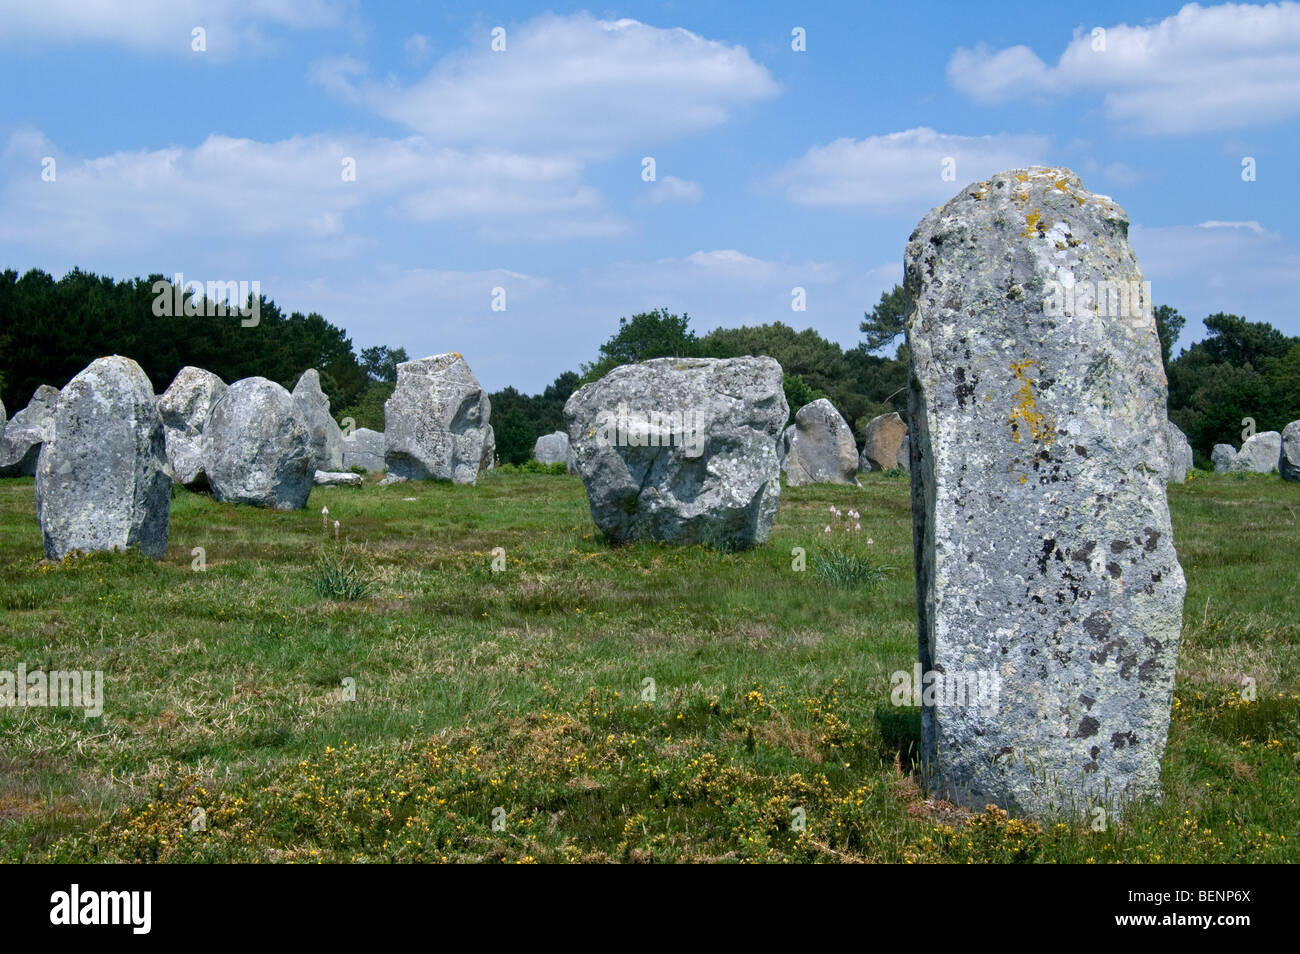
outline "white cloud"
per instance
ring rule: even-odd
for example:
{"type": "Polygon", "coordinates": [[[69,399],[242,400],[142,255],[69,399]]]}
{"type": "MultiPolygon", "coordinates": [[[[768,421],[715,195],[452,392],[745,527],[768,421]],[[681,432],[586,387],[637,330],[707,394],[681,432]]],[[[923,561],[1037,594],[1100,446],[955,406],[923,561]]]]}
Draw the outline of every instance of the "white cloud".
{"type": "Polygon", "coordinates": [[[345,242],[357,242],[352,223],[364,213],[375,212],[412,222],[459,220],[488,239],[605,236],[620,233],[626,225],[607,210],[600,193],[580,182],[581,164],[570,160],[528,157],[499,151],[466,151],[433,147],[419,137],[395,140],[314,135],[268,143],[213,135],[195,147],[116,153],[94,158],[65,155],[38,132],[24,131],[11,137],[3,157],[10,177],[0,197],[0,241],[83,256],[106,250],[143,255],[169,249],[179,237],[209,242],[285,238],[330,255],[345,242]],[[42,180],[42,158],[55,158],[55,181],[42,180]],[[356,181],[344,181],[344,162],[355,159],[356,181]]]}
{"type": "Polygon", "coordinates": [[[655,205],[674,202],[699,202],[703,196],[703,188],[697,183],[669,175],[663,177],[648,185],[646,192],[641,200],[644,204],[655,205]]]}
{"type": "Polygon", "coordinates": [[[860,140],[843,138],[822,146],[815,146],[772,178],[771,184],[784,190],[788,201],[808,206],[855,206],[885,208],[946,201],[964,185],[1004,170],[1042,163],[1047,157],[1050,140],[1044,136],[999,134],[975,137],[945,134],[923,127],[860,140]],[[944,161],[950,157],[955,160],[954,180],[943,179],[944,161]]]}
{"type": "Polygon", "coordinates": [[[128,3],[99,0],[0,0],[0,44],[101,42],[119,44],[136,49],[191,55],[191,30],[200,26],[206,33],[207,53],[223,58],[269,48],[268,27],[298,29],[341,27],[353,5],[347,0],[153,0],[132,0],[128,3]]]}
{"type": "Polygon", "coordinates": [[[404,51],[409,62],[418,65],[426,59],[430,51],[430,42],[428,36],[421,34],[412,34],[404,43],[404,51]]]}
{"type": "Polygon", "coordinates": [[[1210,7],[1188,4],[1171,16],[1149,26],[1118,25],[1105,28],[1104,50],[1095,50],[1091,31],[1077,30],[1055,66],[1048,66],[1029,47],[1015,46],[993,52],[985,47],[957,49],[946,70],[951,85],[981,103],[1002,103],[1017,100],[1045,101],[1050,97],[1090,92],[1102,93],[1106,116],[1126,127],[1148,133],[1181,133],[1274,123],[1300,115],[1300,3],[1284,2],[1264,5],[1228,4],[1210,7]]]}
{"type": "Polygon", "coordinates": [[[661,29],[632,20],[597,20],[585,13],[567,17],[546,15],[507,30],[505,51],[493,52],[486,28],[476,45],[440,60],[426,77],[408,88],[361,78],[360,64],[349,58],[321,62],[314,71],[315,80],[335,93],[442,143],[469,143],[603,158],[622,148],[646,145],[720,125],[734,108],[775,95],[778,87],[767,69],[752,60],[744,48],[705,39],[682,28],[661,29]]]}

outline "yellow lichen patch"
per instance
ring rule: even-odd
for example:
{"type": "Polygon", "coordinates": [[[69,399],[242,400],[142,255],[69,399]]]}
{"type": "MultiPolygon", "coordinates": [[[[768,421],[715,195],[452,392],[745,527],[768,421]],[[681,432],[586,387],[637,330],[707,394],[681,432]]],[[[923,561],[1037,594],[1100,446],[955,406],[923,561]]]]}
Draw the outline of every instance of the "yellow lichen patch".
{"type": "Polygon", "coordinates": [[[1027,476],[1022,474],[1019,478],[1019,483],[1023,485],[1027,483],[1027,476]]]}
{"type": "Polygon", "coordinates": [[[1043,220],[1042,215],[1039,211],[1034,210],[1026,215],[1026,226],[1020,237],[1024,238],[1045,237],[1046,230],[1050,223],[1043,220]]]}
{"type": "Polygon", "coordinates": [[[1053,187],[1064,193],[1069,193],[1068,184],[1066,178],[1061,178],[1053,183],[1053,187]]]}
{"type": "Polygon", "coordinates": [[[1020,444],[1022,432],[1028,431],[1035,441],[1049,444],[1054,441],[1054,425],[1037,409],[1032,380],[1028,377],[1027,371],[1035,362],[1028,360],[1008,366],[1020,384],[1015,396],[1015,405],[1012,410],[1008,422],[1012,429],[1012,441],[1020,444]]]}

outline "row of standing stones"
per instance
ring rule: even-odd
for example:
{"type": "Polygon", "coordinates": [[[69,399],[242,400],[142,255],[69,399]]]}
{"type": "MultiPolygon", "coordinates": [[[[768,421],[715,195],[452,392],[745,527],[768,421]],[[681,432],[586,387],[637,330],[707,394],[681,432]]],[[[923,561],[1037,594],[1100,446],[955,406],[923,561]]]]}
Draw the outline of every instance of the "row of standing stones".
{"type": "MultiPolygon", "coordinates": [[[[906,246],[905,280],[916,307],[908,319],[910,434],[897,414],[872,420],[860,455],[847,424],[826,400],[802,407],[789,427],[780,365],[771,358],[659,359],[621,367],[572,394],[565,407],[567,431],[539,438],[534,456],[581,474],[596,524],[613,543],[642,539],[739,549],[766,541],[776,515],[782,468],[789,483],[853,482],[862,470],[904,467],[911,477],[920,667],[950,681],[991,673],[998,694],[975,704],[925,700],[921,710],[922,768],[930,792],[975,809],[991,802],[1037,818],[1099,805],[1119,814],[1130,799],[1158,797],[1186,583],[1173,544],[1165,484],[1183,478],[1192,461],[1185,437],[1165,419],[1166,385],[1152,316],[1050,316],[1043,303],[1050,283],[1142,281],[1123,210],[1063,168],[1030,167],[974,184],[923,218],[906,246]]],[[[401,364],[382,433],[341,435],[314,371],[305,373],[292,394],[262,377],[226,384],[201,369],[185,368],[158,401],[140,367],[120,355],[96,360],[60,392],[43,388],[5,430],[0,464],[35,469],[37,510],[47,555],[131,546],[160,557],[166,545],[171,482],[206,479],[217,499],[285,509],[304,506],[312,481],[353,460],[387,468],[389,481],[435,478],[470,484],[493,459],[489,401],[460,354],[450,353],[401,364]]],[[[1272,458],[1287,480],[1300,480],[1299,420],[1278,435],[1256,435],[1232,460],[1272,458]]]]}

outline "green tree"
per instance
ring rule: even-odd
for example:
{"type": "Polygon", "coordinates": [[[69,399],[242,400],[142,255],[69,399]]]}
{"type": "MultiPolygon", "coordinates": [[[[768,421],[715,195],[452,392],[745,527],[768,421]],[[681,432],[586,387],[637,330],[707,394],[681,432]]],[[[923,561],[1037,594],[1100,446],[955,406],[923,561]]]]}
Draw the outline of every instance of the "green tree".
{"type": "Polygon", "coordinates": [[[1172,354],[1172,349],[1180,336],[1186,320],[1176,309],[1168,305],[1160,305],[1155,308],[1154,312],[1161,349],[1162,361],[1167,373],[1172,354]]]}
{"type": "Polygon", "coordinates": [[[884,349],[905,333],[906,319],[912,307],[912,301],[904,286],[896,284],[891,290],[882,293],[880,301],[871,312],[865,313],[860,328],[865,337],[861,345],[868,353],[884,349]]]}
{"type": "Polygon", "coordinates": [[[600,347],[597,361],[582,366],[582,379],[584,383],[596,380],[618,366],[661,357],[689,357],[698,355],[699,341],[689,327],[690,317],[684,313],[680,316],[670,314],[666,309],[660,308],[653,311],[636,314],[630,318],[620,318],[618,331],[600,347]]]}

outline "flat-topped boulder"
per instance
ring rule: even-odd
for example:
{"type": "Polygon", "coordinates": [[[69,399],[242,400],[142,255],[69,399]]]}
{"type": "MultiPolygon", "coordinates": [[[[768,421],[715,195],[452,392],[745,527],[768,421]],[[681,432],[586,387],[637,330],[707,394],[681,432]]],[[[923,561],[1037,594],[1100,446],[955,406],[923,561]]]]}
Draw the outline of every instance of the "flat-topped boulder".
{"type": "Polygon", "coordinates": [[[316,470],[313,475],[313,484],[319,486],[362,486],[364,482],[363,477],[359,474],[351,472],[331,472],[316,470]]]}
{"type": "Polygon", "coordinates": [[[134,360],[116,355],[94,361],[63,388],[53,410],[52,434],[40,454],[35,483],[35,503],[46,557],[56,561],[71,553],[134,548],[157,559],[163,556],[167,544],[172,481],[168,475],[163,429],[150,379],[134,360]]]}
{"type": "Polygon", "coordinates": [[[204,469],[216,500],[279,510],[303,508],[310,493],[314,471],[309,428],[293,396],[283,386],[261,377],[251,377],[232,383],[213,407],[204,431],[204,469]]]}
{"type": "Polygon", "coordinates": [[[571,395],[564,409],[575,467],[586,485],[593,520],[610,541],[654,540],[673,543],[701,543],[723,549],[738,549],[764,542],[770,533],[781,493],[775,443],[788,417],[780,364],[768,357],[659,359],[618,367],[571,395]]]}
{"type": "Polygon", "coordinates": [[[562,431],[558,431],[550,434],[540,436],[536,439],[532,455],[533,460],[546,464],[564,463],[568,461],[570,444],[568,434],[562,431]]]}
{"type": "Polygon", "coordinates": [[[319,375],[316,369],[309,369],[301,375],[292,392],[292,396],[308,427],[313,466],[323,471],[338,471],[344,468],[344,442],[341,429],[330,414],[330,401],[321,389],[319,375]]]}
{"type": "Polygon", "coordinates": [[[472,485],[483,466],[484,448],[490,433],[490,401],[460,353],[453,352],[401,363],[397,367],[397,383],[393,394],[385,404],[385,461],[389,474],[410,479],[437,479],[472,485]]]}
{"type": "Polygon", "coordinates": [[[206,477],[203,471],[203,431],[212,408],[228,388],[219,376],[200,368],[187,366],[181,369],[158,400],[158,409],[163,423],[168,463],[173,480],[184,485],[206,484],[206,477]]]}
{"type": "Polygon", "coordinates": [[[805,405],[796,413],[794,422],[782,434],[779,458],[789,486],[799,486],[820,483],[857,485],[858,453],[852,430],[829,400],[822,398],[805,405]]]}
{"type": "Polygon", "coordinates": [[[357,428],[343,438],[343,462],[344,470],[359,466],[369,472],[378,473],[384,469],[385,438],[383,433],[369,428],[357,428]]]}
{"type": "Polygon", "coordinates": [[[1087,191],[1067,169],[1035,167],[1007,172],[969,186],[924,218],[911,236],[905,255],[906,287],[916,306],[906,322],[911,371],[909,405],[920,669],[940,687],[922,706],[922,763],[929,792],[978,811],[991,803],[1037,819],[1103,808],[1112,820],[1134,799],[1159,798],[1186,584],[1174,546],[1167,498],[1166,383],[1150,297],[1128,238],[1128,217],[1112,199],[1087,191]],[[1125,290],[1122,308],[1110,288],[1125,290]]]}

